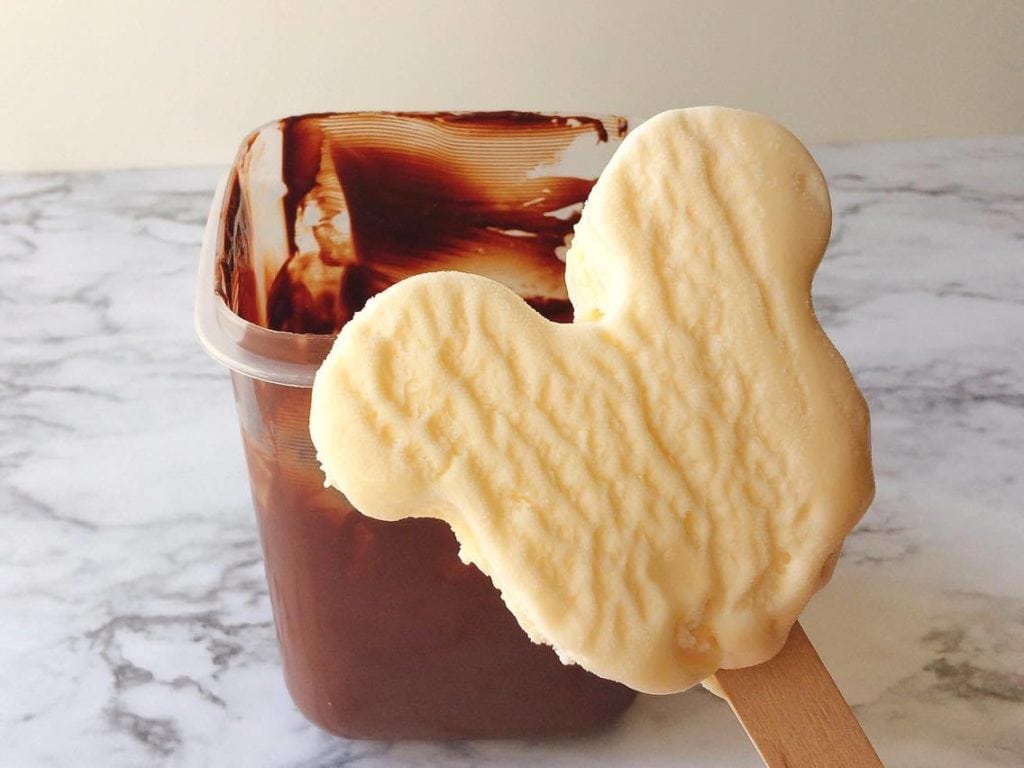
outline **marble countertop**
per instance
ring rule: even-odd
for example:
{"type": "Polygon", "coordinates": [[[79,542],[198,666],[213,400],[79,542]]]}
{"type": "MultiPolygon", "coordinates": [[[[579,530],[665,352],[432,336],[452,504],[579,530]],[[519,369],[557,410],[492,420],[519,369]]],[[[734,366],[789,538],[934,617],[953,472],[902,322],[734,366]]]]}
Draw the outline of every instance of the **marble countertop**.
{"type": "MultiPolygon", "coordinates": [[[[407,743],[345,742],[310,727],[293,707],[283,685],[228,375],[202,352],[192,330],[192,302],[199,241],[215,182],[223,169],[0,176],[0,766],[429,766],[758,766],[758,759],[725,704],[700,689],[673,697],[642,697],[614,729],[594,738],[560,742],[407,743]]],[[[816,282],[816,303],[824,325],[849,362],[872,407],[878,492],[876,503],[851,537],[831,586],[814,600],[802,621],[888,766],[1020,766],[1024,759],[1024,136],[815,147],[830,180],[836,217],[833,240],[816,282]]]]}

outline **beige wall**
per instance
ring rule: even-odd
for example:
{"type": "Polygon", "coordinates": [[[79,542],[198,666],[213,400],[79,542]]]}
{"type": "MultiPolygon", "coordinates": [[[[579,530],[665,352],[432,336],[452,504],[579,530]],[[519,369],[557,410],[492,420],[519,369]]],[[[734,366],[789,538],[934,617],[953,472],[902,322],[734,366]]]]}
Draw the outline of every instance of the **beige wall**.
{"type": "Polygon", "coordinates": [[[0,170],[149,166],[229,162],[242,135],[260,123],[291,113],[337,109],[521,108],[614,111],[641,117],[669,107],[706,103],[742,106],[772,114],[809,141],[1024,132],[1024,3],[1017,0],[793,0],[789,2],[687,0],[453,0],[332,2],[251,0],[120,0],[0,0],[0,170]]]}

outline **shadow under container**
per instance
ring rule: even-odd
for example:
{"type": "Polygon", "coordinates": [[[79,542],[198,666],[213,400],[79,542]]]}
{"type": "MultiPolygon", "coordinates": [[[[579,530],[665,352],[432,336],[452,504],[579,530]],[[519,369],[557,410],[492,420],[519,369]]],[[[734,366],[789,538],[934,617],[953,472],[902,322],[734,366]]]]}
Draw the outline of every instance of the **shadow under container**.
{"type": "MultiPolygon", "coordinates": [[[[240,250],[250,253],[253,222],[238,227],[239,210],[248,206],[239,172],[254,141],[250,136],[215,199],[204,238],[196,300],[196,325],[203,346],[231,372],[286,684],[298,708],[316,725],[342,737],[376,739],[436,739],[562,737],[592,732],[612,721],[634,701],[635,693],[574,666],[563,666],[550,648],[532,643],[509,613],[488,577],[459,559],[457,542],[446,524],[427,518],[384,523],[361,515],[336,489],[327,488],[309,437],[308,422],[312,379],[335,339],[334,333],[303,333],[275,330],[241,317],[231,270],[240,250]]],[[[493,131],[472,138],[470,157],[487,157],[493,131]]],[[[579,177],[580,169],[559,172],[557,163],[543,172],[554,179],[579,177]]],[[[498,141],[505,152],[514,147],[515,130],[498,141]]],[[[414,128],[430,116],[400,116],[414,128]]],[[[481,114],[483,125],[498,125],[496,115],[481,114]]],[[[549,298],[538,298],[534,305],[551,307],[549,298]]],[[[288,326],[295,318],[278,318],[276,324],[288,326]]],[[[351,227],[358,230],[357,213],[352,211],[351,227]]],[[[386,184],[404,183],[400,174],[386,184]]],[[[590,181],[601,170],[591,166],[590,181]]]]}

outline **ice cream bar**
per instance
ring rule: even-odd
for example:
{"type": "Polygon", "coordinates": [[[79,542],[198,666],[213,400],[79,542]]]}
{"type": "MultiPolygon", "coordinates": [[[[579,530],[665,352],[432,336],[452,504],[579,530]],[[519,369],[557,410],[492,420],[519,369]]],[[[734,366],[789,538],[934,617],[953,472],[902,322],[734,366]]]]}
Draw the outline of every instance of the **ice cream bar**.
{"type": "Polygon", "coordinates": [[[867,407],[845,363],[818,325],[810,299],[811,282],[830,235],[830,204],[822,173],[801,143],[775,122],[749,112],[712,107],[669,111],[646,122],[626,138],[589,195],[567,256],[566,281],[575,321],[561,326],[542,317],[510,289],[484,277],[445,271],[408,278],[376,295],[344,327],[314,384],[309,428],[327,479],[366,515],[389,521],[413,513],[445,520],[457,534],[463,558],[489,574],[512,613],[534,640],[552,645],[563,659],[644,692],[667,693],[686,689],[720,669],[760,664],[778,652],[808,599],[828,580],[843,542],[874,496],[867,407]]]}

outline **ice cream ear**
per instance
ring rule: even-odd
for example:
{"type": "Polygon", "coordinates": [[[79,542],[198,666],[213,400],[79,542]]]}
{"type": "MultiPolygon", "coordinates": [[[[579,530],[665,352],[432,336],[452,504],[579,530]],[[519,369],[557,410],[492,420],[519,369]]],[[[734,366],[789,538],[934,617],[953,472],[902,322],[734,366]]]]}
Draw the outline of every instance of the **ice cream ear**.
{"type": "Polygon", "coordinates": [[[601,320],[631,302],[633,311],[663,313],[667,308],[640,306],[651,295],[645,286],[669,282],[681,285],[689,270],[686,261],[703,262],[711,249],[727,249],[747,256],[747,268],[760,282],[772,284],[792,301],[804,304],[811,280],[827,245],[831,224],[831,209],[826,183],[816,163],[800,142],[782,126],[742,110],[715,109],[711,110],[677,110],[661,114],[627,137],[590,194],[566,257],[566,282],[577,322],[601,320]],[[678,273],[669,275],[652,270],[651,259],[673,250],[679,252],[678,273]],[[679,137],[672,144],[658,140],[663,131],[679,137]],[[674,199],[674,205],[650,205],[656,199],[674,199]]]}

